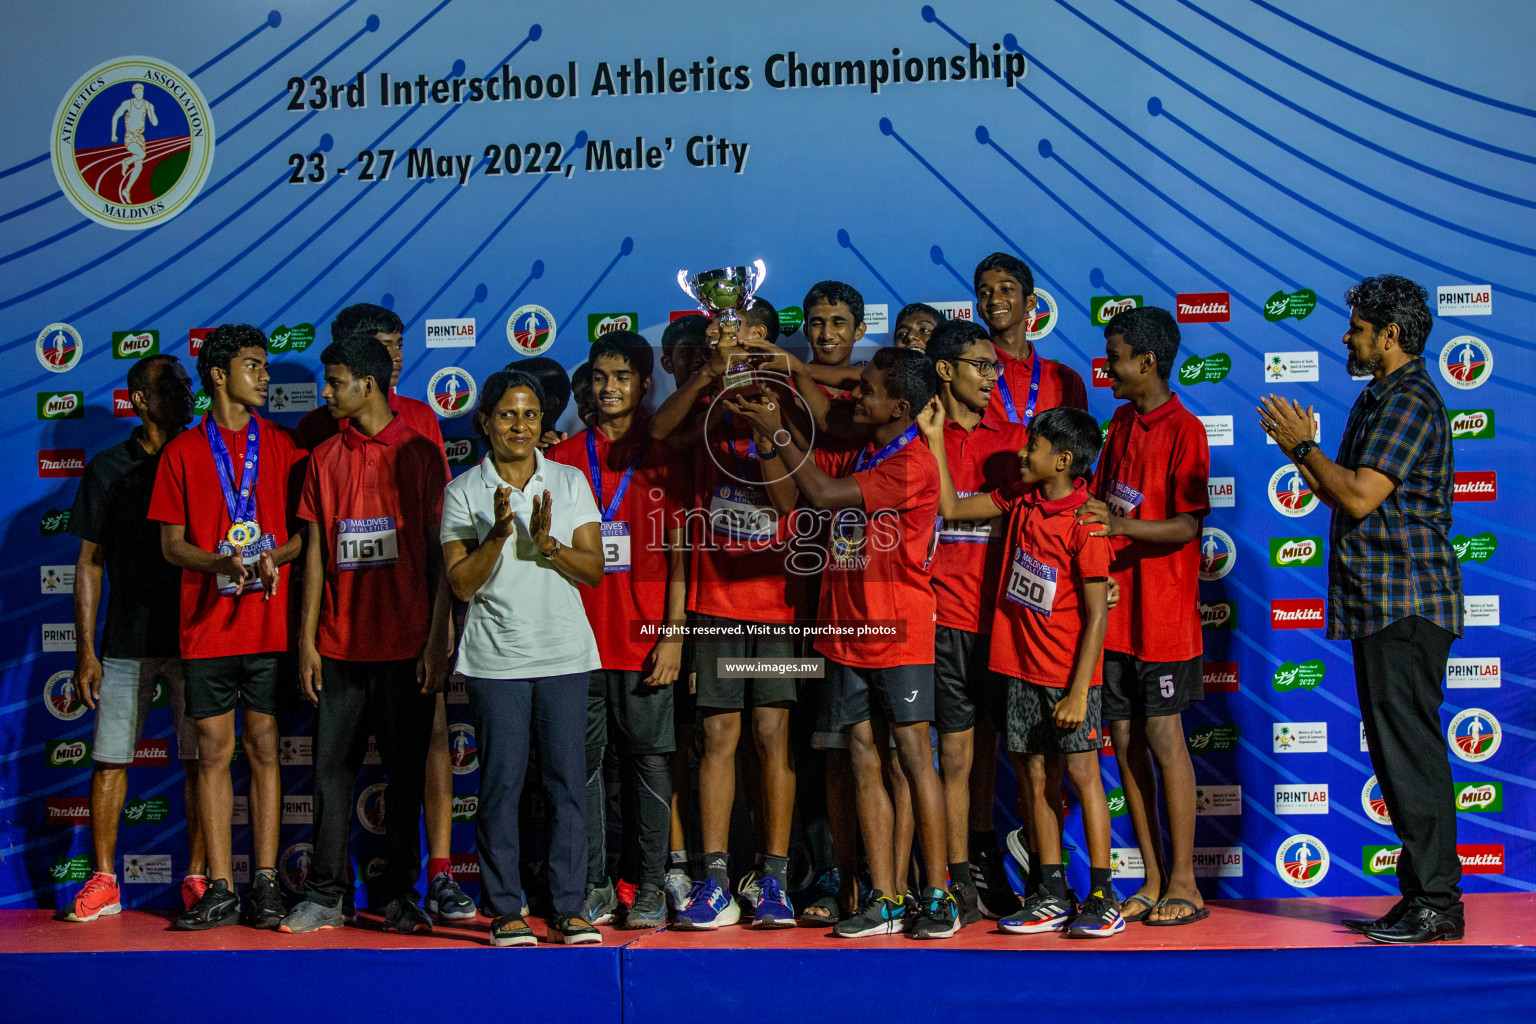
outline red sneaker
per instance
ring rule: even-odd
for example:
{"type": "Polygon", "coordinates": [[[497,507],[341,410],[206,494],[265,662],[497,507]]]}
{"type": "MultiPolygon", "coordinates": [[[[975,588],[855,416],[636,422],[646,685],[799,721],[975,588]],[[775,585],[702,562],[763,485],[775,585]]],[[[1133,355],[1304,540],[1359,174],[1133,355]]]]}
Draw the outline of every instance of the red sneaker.
{"type": "Polygon", "coordinates": [[[617,898],[621,908],[627,912],[628,908],[632,905],[638,888],[637,884],[620,879],[616,884],[616,890],[617,898]]]}
{"type": "Polygon", "coordinates": [[[62,920],[78,923],[92,922],[102,915],[115,915],[121,912],[120,894],[114,876],[95,871],[77,893],[69,906],[61,916],[62,920]]]}
{"type": "Polygon", "coordinates": [[[209,885],[208,879],[203,875],[189,875],[184,877],[180,890],[184,905],[184,909],[189,910],[198,902],[206,891],[209,885]]]}

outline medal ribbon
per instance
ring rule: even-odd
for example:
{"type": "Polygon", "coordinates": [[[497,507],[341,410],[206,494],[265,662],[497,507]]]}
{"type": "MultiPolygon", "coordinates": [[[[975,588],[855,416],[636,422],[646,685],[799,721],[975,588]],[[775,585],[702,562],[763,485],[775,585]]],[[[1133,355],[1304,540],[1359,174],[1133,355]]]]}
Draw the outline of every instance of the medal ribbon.
{"type": "Polygon", "coordinates": [[[855,465],[855,472],[861,472],[865,470],[874,468],[893,455],[917,437],[918,431],[917,425],[913,423],[900,435],[871,456],[867,451],[860,455],[855,465]]]}
{"type": "Polygon", "coordinates": [[[649,446],[651,440],[649,436],[644,437],[632,461],[621,477],[611,502],[604,508],[603,501],[602,468],[599,462],[594,435],[596,427],[587,431],[587,450],[589,458],[589,470],[595,497],[602,514],[602,522],[609,522],[613,521],[635,473],[649,446]]]}
{"type": "Polygon", "coordinates": [[[235,493],[233,485],[233,459],[211,414],[206,414],[203,424],[232,525],[254,518],[256,500],[253,487],[257,478],[259,458],[259,430],[257,417],[252,415],[248,426],[246,457],[241,477],[239,496],[235,493]]]}
{"type": "Polygon", "coordinates": [[[1036,410],[1042,366],[1042,362],[1038,354],[1038,350],[1033,350],[1030,386],[1027,405],[1021,421],[1004,374],[1000,368],[997,378],[997,386],[1000,391],[1007,416],[1011,423],[1021,423],[1026,426],[1031,422],[1036,410]]]}
{"type": "MultiPolygon", "coordinates": [[[[736,446],[736,440],[734,436],[733,420],[729,411],[725,411],[722,415],[722,423],[730,435],[729,441],[733,457],[736,462],[739,476],[744,480],[750,479],[754,474],[750,473],[747,466],[742,460],[736,446]]],[[[748,459],[757,460],[757,450],[754,441],[749,433],[748,440],[748,459]]]]}

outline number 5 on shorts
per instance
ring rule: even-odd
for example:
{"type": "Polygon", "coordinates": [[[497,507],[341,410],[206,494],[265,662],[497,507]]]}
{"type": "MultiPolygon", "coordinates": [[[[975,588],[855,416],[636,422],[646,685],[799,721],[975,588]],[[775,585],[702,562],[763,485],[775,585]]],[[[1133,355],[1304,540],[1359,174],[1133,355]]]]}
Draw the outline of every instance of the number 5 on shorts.
{"type": "Polygon", "coordinates": [[[1174,678],[1172,674],[1159,676],[1159,689],[1160,695],[1164,698],[1171,698],[1174,694],[1175,690],[1174,683],[1174,678]]]}

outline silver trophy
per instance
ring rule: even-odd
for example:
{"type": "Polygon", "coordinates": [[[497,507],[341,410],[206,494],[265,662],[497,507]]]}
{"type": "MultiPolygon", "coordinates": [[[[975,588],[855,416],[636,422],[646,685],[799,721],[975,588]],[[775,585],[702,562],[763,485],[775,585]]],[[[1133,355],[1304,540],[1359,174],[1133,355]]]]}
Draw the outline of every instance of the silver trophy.
{"type": "Polygon", "coordinates": [[[691,275],[685,270],[679,270],[677,278],[680,287],[698,304],[701,311],[715,320],[718,329],[714,346],[724,343],[728,352],[727,371],[722,380],[722,391],[756,391],[753,379],[753,365],[747,353],[738,346],[737,337],[742,321],[739,311],[750,308],[766,276],[765,263],[759,258],[750,266],[726,267],[691,275]]]}

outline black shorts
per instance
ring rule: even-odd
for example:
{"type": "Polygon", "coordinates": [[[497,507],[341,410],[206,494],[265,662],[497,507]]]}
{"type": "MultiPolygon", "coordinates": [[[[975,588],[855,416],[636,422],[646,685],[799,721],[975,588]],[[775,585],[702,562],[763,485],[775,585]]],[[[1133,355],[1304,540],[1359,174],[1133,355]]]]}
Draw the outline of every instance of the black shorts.
{"type": "Polygon", "coordinates": [[[643,683],[645,673],[638,671],[596,670],[590,673],[586,743],[589,752],[612,744],[632,755],[669,754],[675,749],[674,715],[675,687],[686,684],[685,678],[666,686],[655,687],[643,683]]]}
{"type": "Polygon", "coordinates": [[[830,727],[844,729],[876,718],[894,724],[906,724],[932,721],[934,704],[934,673],[932,665],[913,665],[882,668],[857,668],[826,659],[824,686],[830,688],[833,720],[827,723],[830,727]]]}
{"type": "Polygon", "coordinates": [[[1107,722],[1175,715],[1183,712],[1191,702],[1203,700],[1202,658],[1198,657],[1182,662],[1143,662],[1125,653],[1105,651],[1103,658],[1103,719],[1107,722]]]}
{"type": "Polygon", "coordinates": [[[1049,687],[1010,677],[1008,681],[1007,733],[1008,749],[1012,752],[1032,754],[1065,754],[1098,751],[1103,747],[1101,723],[1102,686],[1090,686],[1084,720],[1076,729],[1064,729],[1054,724],[1055,705],[1066,697],[1068,690],[1064,687],[1049,687]]]}
{"type": "Polygon", "coordinates": [[[990,635],[938,625],[936,629],[934,674],[935,712],[934,724],[941,734],[962,732],[974,728],[979,712],[999,731],[1005,726],[1007,693],[1001,678],[988,667],[990,635]]]}
{"type": "Polygon", "coordinates": [[[682,650],[681,664],[678,678],[673,686],[674,735],[683,731],[694,727],[696,716],[696,689],[697,685],[696,664],[697,648],[690,642],[684,642],[682,650]]]}
{"type": "Polygon", "coordinates": [[[277,715],[277,683],[280,654],[275,653],[257,654],[199,659],[183,659],[187,716],[196,719],[213,718],[235,710],[238,704],[248,711],[271,715],[277,715]]]}
{"type": "MultiPolygon", "coordinates": [[[[788,639],[745,637],[694,645],[696,679],[696,703],[699,708],[732,710],[791,702],[796,699],[796,678],[789,676],[768,675],[740,678],[720,678],[718,662],[722,659],[790,659],[796,656],[794,642],[788,639]]],[[[731,624],[745,621],[698,614],[693,617],[701,624],[731,624]]]]}

